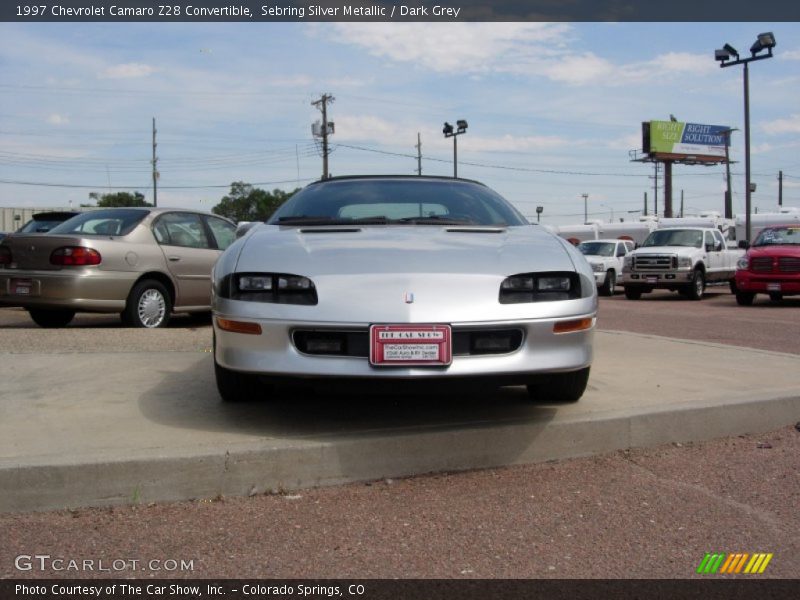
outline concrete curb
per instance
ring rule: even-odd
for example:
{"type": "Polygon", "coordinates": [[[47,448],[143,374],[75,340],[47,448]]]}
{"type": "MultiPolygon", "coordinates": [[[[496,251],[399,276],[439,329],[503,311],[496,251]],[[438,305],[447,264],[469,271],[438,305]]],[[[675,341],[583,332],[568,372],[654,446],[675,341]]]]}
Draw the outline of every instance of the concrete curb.
{"type": "Polygon", "coordinates": [[[444,407],[432,407],[424,402],[378,406],[372,398],[358,402],[352,414],[339,415],[350,403],[346,400],[331,408],[327,398],[297,409],[295,401],[279,406],[230,407],[220,403],[214,390],[210,356],[197,353],[124,353],[103,355],[103,367],[116,378],[112,383],[119,394],[102,394],[86,376],[86,365],[99,357],[86,354],[59,358],[58,368],[44,355],[6,356],[0,372],[11,391],[0,413],[0,513],[275,493],[303,488],[438,472],[489,468],[598,454],[624,449],[769,431],[800,420],[799,356],[626,334],[597,332],[599,350],[586,396],[576,405],[530,405],[523,390],[509,390],[490,398],[448,399],[444,407]],[[703,377],[696,381],[681,375],[704,361],[703,377]],[[745,392],[749,389],[764,389],[758,396],[745,392]],[[748,366],[753,376],[741,375],[748,366]]]}

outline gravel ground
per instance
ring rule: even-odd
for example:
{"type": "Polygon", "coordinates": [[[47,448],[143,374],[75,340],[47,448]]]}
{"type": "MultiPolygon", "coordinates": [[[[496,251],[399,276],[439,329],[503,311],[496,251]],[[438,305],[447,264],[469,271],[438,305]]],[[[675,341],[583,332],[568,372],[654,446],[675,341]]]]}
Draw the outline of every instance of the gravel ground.
{"type": "MultiPolygon", "coordinates": [[[[0,516],[0,577],[122,577],[473,578],[692,577],[705,552],[771,552],[775,555],[764,576],[798,579],[800,570],[800,432],[790,426],[767,434],[615,453],[596,457],[457,474],[442,474],[248,498],[0,516]],[[194,570],[103,573],[44,570],[21,573],[14,568],[14,558],[21,554],[43,554],[76,560],[192,560],[194,570]]],[[[789,300],[778,306],[762,300],[750,308],[738,307],[730,294],[713,294],[698,304],[659,291],[636,303],[620,297],[602,298],[598,327],[800,353],[800,300],[789,300]]],[[[0,347],[6,352],[52,352],[164,350],[209,352],[211,333],[209,324],[182,318],[161,332],[121,329],[116,316],[79,316],[70,327],[58,331],[37,329],[22,310],[0,309],[0,347]]]]}

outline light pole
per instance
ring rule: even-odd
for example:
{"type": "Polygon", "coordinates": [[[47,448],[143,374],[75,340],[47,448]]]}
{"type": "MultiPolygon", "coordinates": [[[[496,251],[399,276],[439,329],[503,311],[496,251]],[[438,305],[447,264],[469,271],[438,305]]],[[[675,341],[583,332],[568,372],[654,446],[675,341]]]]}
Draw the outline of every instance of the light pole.
{"type": "Polygon", "coordinates": [[[457,179],[457,136],[466,132],[468,125],[466,120],[457,120],[455,128],[447,122],[444,123],[443,132],[445,138],[452,137],[454,145],[454,173],[453,177],[457,179]]]}
{"type": "Polygon", "coordinates": [[[731,177],[730,168],[729,151],[731,132],[739,130],[735,128],[731,128],[722,132],[726,136],[725,145],[726,180],[725,208],[724,209],[726,219],[733,219],[732,198],[731,177]]]}
{"type": "Polygon", "coordinates": [[[612,207],[606,204],[600,204],[601,207],[604,207],[609,209],[611,217],[610,220],[611,223],[615,222],[614,221],[614,212],[612,207]]]}
{"type": "Polygon", "coordinates": [[[585,225],[588,221],[588,198],[589,194],[585,192],[582,196],[584,200],[584,223],[585,225]]]}
{"type": "Polygon", "coordinates": [[[749,71],[748,66],[750,62],[773,57],[772,49],[777,45],[772,32],[758,34],[756,42],[750,47],[751,57],[740,59],[738,51],[729,44],[725,44],[723,48],[715,50],[715,60],[719,61],[722,68],[740,64],[744,65],[744,110],[745,122],[744,126],[745,144],[745,183],[746,203],[745,238],[750,241],[751,233],[751,222],[750,139],[749,96],[749,71]],[[768,54],[758,54],[767,49],[768,54]],[[732,55],[736,60],[731,61],[732,55]]]}

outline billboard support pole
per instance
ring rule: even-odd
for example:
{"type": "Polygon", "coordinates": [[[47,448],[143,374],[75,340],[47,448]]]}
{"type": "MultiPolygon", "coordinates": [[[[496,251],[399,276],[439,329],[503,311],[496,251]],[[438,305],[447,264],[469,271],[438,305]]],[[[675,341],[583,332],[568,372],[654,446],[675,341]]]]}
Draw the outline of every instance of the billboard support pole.
{"type": "Polygon", "coordinates": [[[663,216],[666,218],[672,218],[673,214],[672,207],[672,169],[673,161],[667,160],[664,163],[664,209],[663,216]]]}

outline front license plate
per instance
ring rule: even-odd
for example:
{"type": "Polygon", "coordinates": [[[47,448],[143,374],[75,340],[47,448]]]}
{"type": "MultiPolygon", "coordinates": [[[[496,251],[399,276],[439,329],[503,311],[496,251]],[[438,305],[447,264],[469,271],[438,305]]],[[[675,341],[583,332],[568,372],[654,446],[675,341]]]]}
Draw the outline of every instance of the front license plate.
{"type": "Polygon", "coordinates": [[[382,324],[370,326],[370,364],[377,366],[445,366],[450,364],[452,355],[451,330],[450,325],[400,325],[382,324]]]}
{"type": "Polygon", "coordinates": [[[766,287],[767,291],[774,292],[780,292],[781,290],[781,284],[779,283],[767,283],[766,287]]]}
{"type": "Polygon", "coordinates": [[[14,295],[30,295],[32,290],[33,284],[32,280],[20,279],[12,279],[10,283],[10,293],[14,295]]]}
{"type": "Polygon", "coordinates": [[[649,283],[657,283],[658,279],[658,277],[656,276],[648,276],[645,280],[649,283]]]}

